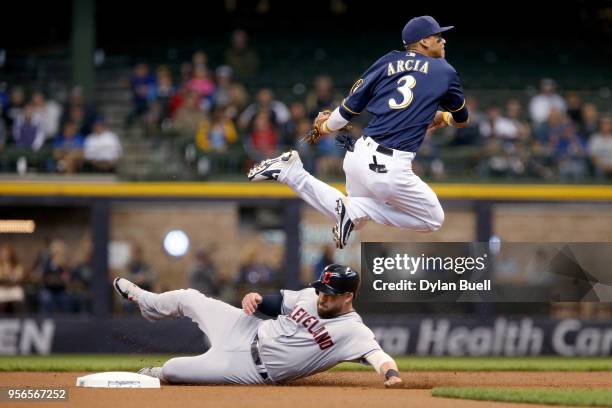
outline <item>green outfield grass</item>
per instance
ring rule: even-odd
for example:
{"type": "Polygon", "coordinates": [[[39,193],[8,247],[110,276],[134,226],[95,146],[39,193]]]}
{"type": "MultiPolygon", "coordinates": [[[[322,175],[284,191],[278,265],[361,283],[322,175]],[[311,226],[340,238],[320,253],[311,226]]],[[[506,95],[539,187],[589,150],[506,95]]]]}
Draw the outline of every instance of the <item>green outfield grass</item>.
{"type": "MultiPolygon", "coordinates": [[[[443,357],[401,357],[396,360],[401,371],[612,371],[612,358],[575,358],[541,357],[496,358],[443,357]]],[[[46,356],[0,356],[0,371],[135,371],[146,366],[158,366],[174,355],[126,355],[122,354],[112,355],[95,355],[63,354],[46,356]]],[[[351,363],[343,363],[333,369],[341,371],[372,370],[368,366],[351,363]]]]}
{"type": "Polygon", "coordinates": [[[477,400],[506,402],[574,406],[603,406],[608,407],[612,406],[612,389],[525,389],[513,388],[509,389],[497,388],[465,387],[437,387],[432,390],[433,397],[441,397],[477,400]]]}
{"type": "MultiPolygon", "coordinates": [[[[612,371],[612,358],[597,357],[593,358],[538,357],[401,357],[396,359],[400,370],[405,371],[612,371]]],[[[344,363],[335,368],[341,370],[371,370],[367,366],[351,363],[344,363]]]]}

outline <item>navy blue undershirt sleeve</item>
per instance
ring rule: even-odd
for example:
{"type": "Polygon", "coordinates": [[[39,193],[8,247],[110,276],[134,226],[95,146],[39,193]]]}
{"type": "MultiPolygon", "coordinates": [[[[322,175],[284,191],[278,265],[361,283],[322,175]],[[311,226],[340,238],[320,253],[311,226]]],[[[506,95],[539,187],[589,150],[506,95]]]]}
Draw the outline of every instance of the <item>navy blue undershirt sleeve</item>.
{"type": "Polygon", "coordinates": [[[283,300],[283,296],[280,294],[275,294],[271,295],[262,295],[262,302],[258,306],[258,311],[268,316],[272,317],[276,317],[281,314],[281,309],[283,300]]]}
{"type": "Polygon", "coordinates": [[[441,102],[442,107],[451,113],[455,122],[462,123],[468,119],[468,111],[465,105],[465,98],[459,77],[455,70],[451,68],[450,76],[449,87],[441,102]]]}

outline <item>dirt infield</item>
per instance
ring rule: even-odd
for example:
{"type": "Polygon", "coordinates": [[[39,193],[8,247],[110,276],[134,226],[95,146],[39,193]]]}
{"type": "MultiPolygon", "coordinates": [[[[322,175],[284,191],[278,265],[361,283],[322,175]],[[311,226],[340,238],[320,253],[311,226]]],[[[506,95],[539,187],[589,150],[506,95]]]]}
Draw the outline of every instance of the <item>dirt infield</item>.
{"type": "Polygon", "coordinates": [[[295,408],[311,408],[323,405],[331,407],[383,407],[387,408],[415,406],[459,408],[468,407],[534,407],[529,405],[483,402],[438,398],[433,398],[429,389],[435,386],[465,386],[552,387],[575,387],[579,388],[608,387],[612,384],[612,372],[413,372],[401,373],[406,385],[403,389],[388,390],[383,388],[381,378],[374,373],[364,372],[327,372],[283,386],[176,386],[164,385],[160,390],[89,389],[75,387],[76,378],[87,373],[25,372],[1,372],[0,377],[0,387],[69,387],[69,403],[42,403],[30,404],[1,402],[0,408],[34,406],[42,408],[63,406],[78,407],[112,407],[163,408],[174,407],[225,408],[260,407],[273,408],[284,406],[295,408]]]}

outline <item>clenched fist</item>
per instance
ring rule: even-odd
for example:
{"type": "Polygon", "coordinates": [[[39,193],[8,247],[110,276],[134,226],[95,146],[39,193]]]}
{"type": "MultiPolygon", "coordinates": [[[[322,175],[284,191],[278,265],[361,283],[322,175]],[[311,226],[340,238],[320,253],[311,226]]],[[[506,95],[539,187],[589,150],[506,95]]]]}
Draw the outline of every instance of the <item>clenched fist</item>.
{"type": "Polygon", "coordinates": [[[248,315],[253,315],[257,309],[258,305],[262,302],[262,296],[257,293],[247,293],[242,300],[242,308],[244,312],[248,315]]]}

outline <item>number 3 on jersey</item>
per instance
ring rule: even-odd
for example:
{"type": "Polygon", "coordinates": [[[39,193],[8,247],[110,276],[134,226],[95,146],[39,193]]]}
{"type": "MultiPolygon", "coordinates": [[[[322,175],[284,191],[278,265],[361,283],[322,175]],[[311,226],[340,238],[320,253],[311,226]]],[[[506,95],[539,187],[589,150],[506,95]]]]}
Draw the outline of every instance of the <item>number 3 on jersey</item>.
{"type": "Polygon", "coordinates": [[[402,94],[403,100],[398,103],[395,98],[390,98],[388,102],[390,109],[403,109],[409,106],[413,99],[413,92],[410,90],[415,87],[416,83],[416,79],[411,75],[406,75],[402,77],[396,82],[401,85],[396,89],[402,94]]]}

